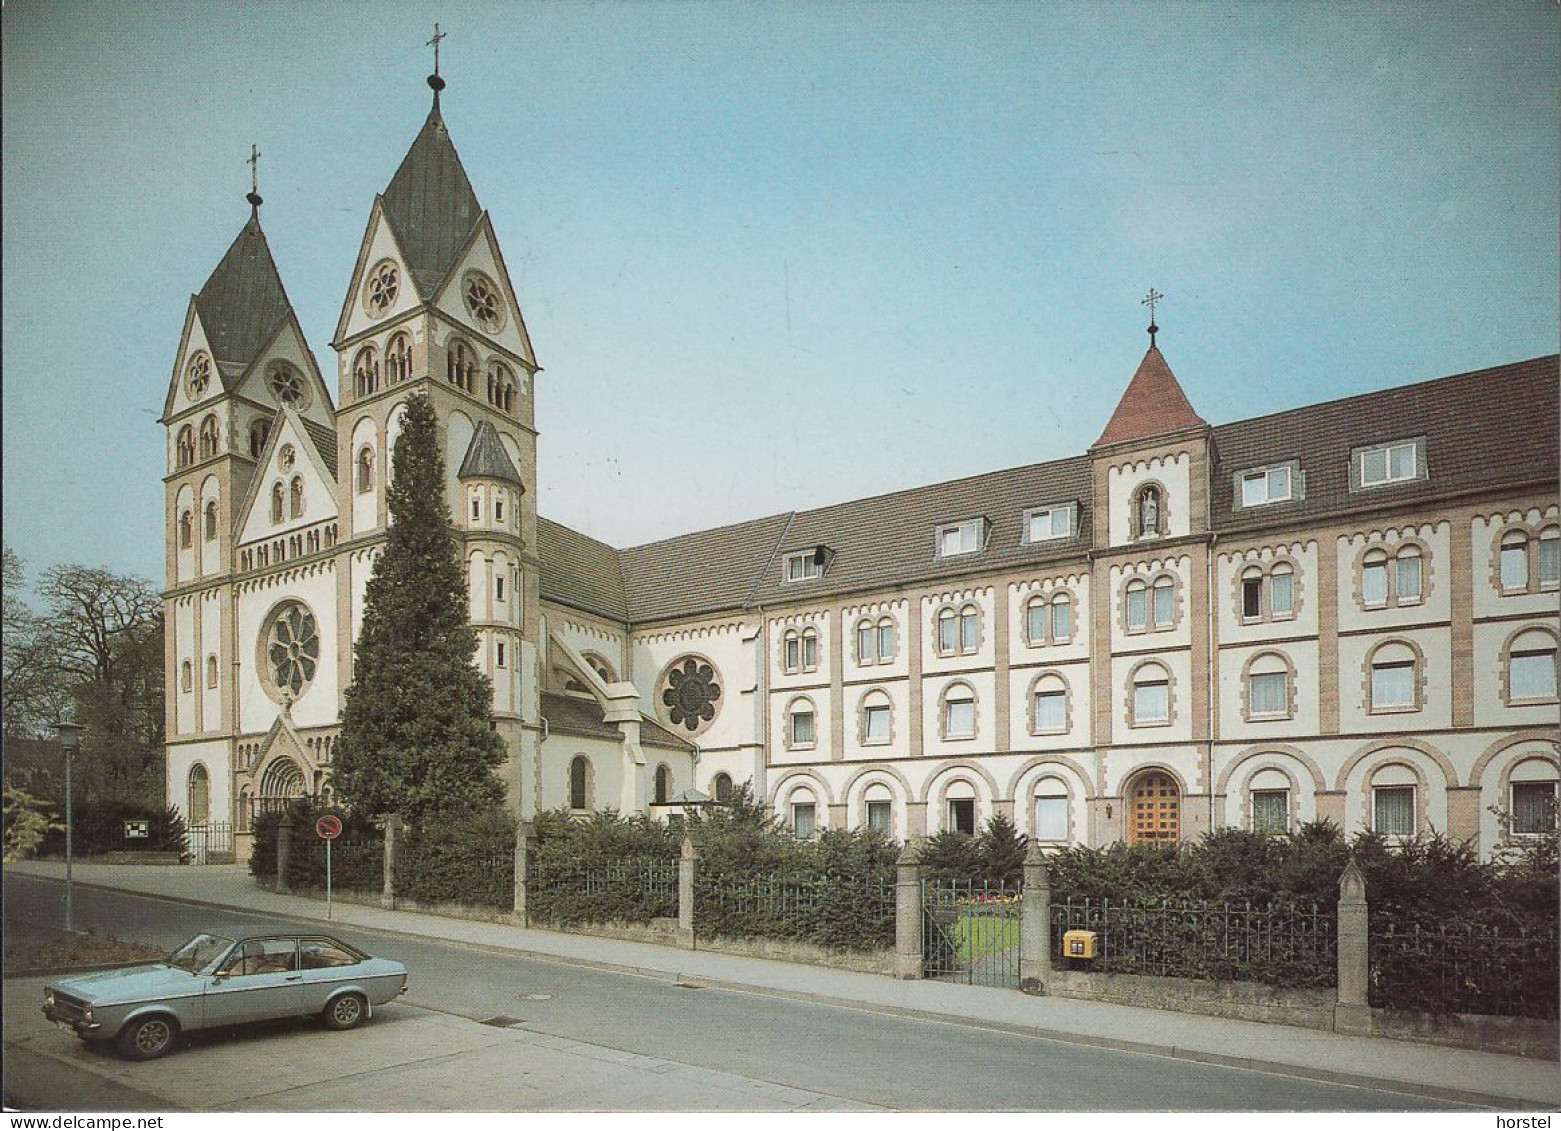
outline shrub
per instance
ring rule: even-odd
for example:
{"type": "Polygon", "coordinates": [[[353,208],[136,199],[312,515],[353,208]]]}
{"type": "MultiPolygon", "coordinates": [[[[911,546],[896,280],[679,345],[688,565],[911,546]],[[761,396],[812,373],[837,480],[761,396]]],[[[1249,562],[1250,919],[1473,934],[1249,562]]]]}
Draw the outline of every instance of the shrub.
{"type": "MultiPolygon", "coordinates": [[[[72,851],[77,857],[116,851],[176,852],[182,862],[188,861],[189,855],[185,823],[178,810],[141,801],[104,799],[73,800],[72,825],[72,851]],[[148,838],[127,839],[124,830],[127,821],[145,821],[148,827],[148,838]]],[[[63,856],[65,851],[64,804],[50,801],[61,817],[61,824],[45,836],[38,850],[39,856],[63,856]]]]}
{"type": "Polygon", "coordinates": [[[514,818],[503,812],[480,811],[465,819],[441,821],[426,828],[409,828],[396,854],[394,882],[397,896],[428,904],[457,903],[500,909],[513,908],[516,829],[514,818]]]}

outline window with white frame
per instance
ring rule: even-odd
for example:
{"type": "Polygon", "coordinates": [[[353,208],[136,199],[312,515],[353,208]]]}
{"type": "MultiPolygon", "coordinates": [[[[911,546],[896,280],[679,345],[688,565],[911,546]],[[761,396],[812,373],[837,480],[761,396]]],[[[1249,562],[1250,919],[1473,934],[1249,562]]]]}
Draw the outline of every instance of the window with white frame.
{"type": "Polygon", "coordinates": [[[1029,510],[1025,515],[1025,539],[1029,544],[1070,537],[1076,531],[1075,504],[1070,503],[1029,510]]]}
{"type": "Polygon", "coordinates": [[[1541,589],[1553,589],[1561,585],[1561,528],[1551,526],[1540,530],[1537,547],[1536,576],[1541,589]]]}
{"type": "Polygon", "coordinates": [[[1510,833],[1516,836],[1538,836],[1554,832],[1557,822],[1557,783],[1554,779],[1553,780],[1511,781],[1510,786],[1510,833]]]}
{"type": "Polygon", "coordinates": [[[1048,594],[1039,594],[1030,598],[1026,604],[1026,634],[1029,645],[1033,647],[1067,643],[1072,639],[1074,622],[1071,596],[1065,591],[1058,591],[1048,594]]]}
{"type": "Polygon", "coordinates": [[[1418,544],[1405,542],[1393,550],[1380,547],[1369,550],[1361,557],[1361,604],[1368,608],[1379,608],[1418,604],[1423,600],[1425,553],[1418,544]]]}
{"type": "Polygon", "coordinates": [[[891,740],[892,708],[887,695],[881,691],[868,692],[863,700],[861,722],[861,741],[863,745],[884,744],[891,740]]]}
{"type": "Polygon", "coordinates": [[[956,523],[943,525],[938,528],[936,540],[939,557],[946,558],[980,551],[985,546],[986,520],[982,518],[975,518],[956,523]]]}
{"type": "Polygon", "coordinates": [[[980,609],[973,602],[959,607],[946,607],[939,612],[937,619],[937,650],[940,655],[947,656],[975,654],[978,650],[980,642],[980,609]]]}
{"type": "Polygon", "coordinates": [[[1145,663],[1136,669],[1132,677],[1132,726],[1164,725],[1170,722],[1169,672],[1158,663],[1145,663]]]}
{"type": "Polygon", "coordinates": [[[1561,584],[1561,528],[1548,526],[1541,529],[1534,538],[1525,530],[1512,530],[1502,536],[1499,547],[1499,580],[1503,596],[1555,589],[1561,584]]]}
{"type": "Polygon", "coordinates": [[[1124,594],[1126,627],[1129,632],[1164,631],[1174,627],[1175,609],[1175,583],[1171,577],[1163,575],[1151,581],[1135,577],[1127,583],[1124,594]]]}
{"type": "Polygon", "coordinates": [[[1417,710],[1419,706],[1418,687],[1419,657],[1413,649],[1401,642],[1390,642],[1378,646],[1371,654],[1369,661],[1370,707],[1372,711],[1400,711],[1417,710]]]}
{"type": "Polygon", "coordinates": [[[1281,719],[1290,717],[1290,669],[1284,657],[1276,653],[1265,653],[1254,658],[1248,668],[1247,706],[1249,720],[1281,719]]]}
{"type": "Polygon", "coordinates": [[[1557,698],[1557,640],[1544,630],[1536,629],[1520,633],[1509,645],[1507,662],[1508,702],[1515,704],[1521,702],[1554,702],[1557,698]]]}
{"type": "Polygon", "coordinates": [[[789,674],[815,671],[818,666],[818,635],[814,628],[807,628],[800,631],[788,629],[783,638],[783,647],[784,669],[789,674]]]}
{"type": "Polygon", "coordinates": [[[893,836],[892,813],[892,801],[886,798],[869,798],[866,802],[866,824],[869,829],[887,836],[893,836]]]}
{"type": "Polygon", "coordinates": [[[1399,837],[1409,837],[1415,834],[1415,814],[1416,790],[1413,784],[1387,784],[1374,786],[1372,790],[1373,818],[1373,831],[1386,836],[1399,837]]]}
{"type": "Polygon", "coordinates": [[[1032,732],[1038,734],[1052,734],[1063,733],[1068,730],[1068,686],[1063,677],[1055,673],[1046,673],[1037,678],[1032,688],[1032,732]]]}
{"type": "Polygon", "coordinates": [[[816,804],[810,794],[798,794],[791,804],[791,826],[794,837],[800,840],[812,840],[816,832],[816,804]]]}
{"type": "Polygon", "coordinates": [[[1047,781],[1039,787],[1040,791],[1035,798],[1035,839],[1044,842],[1061,842],[1069,840],[1069,800],[1064,787],[1059,782],[1047,781]]]}
{"type": "Polygon", "coordinates": [[[1289,619],[1294,616],[1294,568],[1289,562],[1276,562],[1266,570],[1262,565],[1252,565],[1245,568],[1241,576],[1241,620],[1251,623],[1272,619],[1277,620],[1289,619]]]}
{"type": "Polygon", "coordinates": [[[802,699],[794,702],[789,708],[787,722],[788,745],[792,748],[809,748],[815,745],[816,739],[815,710],[810,700],[802,699]]]}
{"type": "Polygon", "coordinates": [[[806,551],[788,554],[785,559],[784,572],[784,580],[789,583],[815,579],[823,576],[827,560],[827,550],[821,546],[806,551]]]}
{"type": "Polygon", "coordinates": [[[968,685],[957,682],[944,691],[942,712],[943,738],[955,740],[975,738],[976,732],[975,695],[968,685]]]}
{"type": "Polygon", "coordinates": [[[1250,794],[1251,820],[1252,831],[1265,835],[1283,835],[1289,831],[1289,791],[1285,789],[1253,789],[1250,794]]]}
{"type": "Polygon", "coordinates": [[[885,616],[875,619],[865,618],[857,622],[856,631],[857,663],[862,666],[893,662],[897,649],[895,625],[891,617],[885,616]]]}
{"type": "Polygon", "coordinates": [[[1513,531],[1503,536],[1500,546],[1499,559],[1500,581],[1503,592],[1526,592],[1529,587],[1529,537],[1524,531],[1513,531]]]}
{"type": "Polygon", "coordinates": [[[1246,508],[1291,500],[1294,496],[1293,490],[1294,482],[1293,468],[1291,463],[1250,470],[1240,473],[1241,507],[1246,508]]]}
{"type": "Polygon", "coordinates": [[[968,835],[974,835],[976,829],[975,800],[973,796],[951,797],[947,797],[948,816],[948,828],[952,831],[968,835]]]}
{"type": "Polygon", "coordinates": [[[1357,449],[1352,454],[1352,488],[1366,489],[1424,478],[1423,442],[1418,440],[1406,440],[1357,449]]]}

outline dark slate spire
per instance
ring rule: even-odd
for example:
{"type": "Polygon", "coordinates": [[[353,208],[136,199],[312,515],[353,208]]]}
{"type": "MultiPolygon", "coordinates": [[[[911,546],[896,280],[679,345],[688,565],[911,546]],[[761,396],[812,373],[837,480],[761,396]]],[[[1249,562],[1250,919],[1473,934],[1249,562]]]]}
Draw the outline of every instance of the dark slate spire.
{"type": "Polygon", "coordinates": [[[524,488],[524,484],[513,464],[496,430],[490,422],[484,420],[478,424],[458,472],[458,479],[485,478],[509,481],[524,488]]]}
{"type": "Polygon", "coordinates": [[[435,102],[424,125],[382,196],[384,212],[421,296],[428,301],[465,246],[483,212],[442,119],[436,93],[435,102]]]}
{"type": "Polygon", "coordinates": [[[255,210],[195,298],[196,308],[217,361],[249,365],[292,310],[255,210]]]}

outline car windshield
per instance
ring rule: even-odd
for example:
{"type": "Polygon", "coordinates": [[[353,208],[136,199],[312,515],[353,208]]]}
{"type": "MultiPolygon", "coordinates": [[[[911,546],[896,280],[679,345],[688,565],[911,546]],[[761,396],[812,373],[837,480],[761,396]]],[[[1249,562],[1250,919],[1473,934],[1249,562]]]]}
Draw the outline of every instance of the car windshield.
{"type": "Polygon", "coordinates": [[[195,936],[168,955],[166,962],[170,965],[196,974],[206,969],[227,953],[235,943],[234,939],[202,933],[195,936]]]}

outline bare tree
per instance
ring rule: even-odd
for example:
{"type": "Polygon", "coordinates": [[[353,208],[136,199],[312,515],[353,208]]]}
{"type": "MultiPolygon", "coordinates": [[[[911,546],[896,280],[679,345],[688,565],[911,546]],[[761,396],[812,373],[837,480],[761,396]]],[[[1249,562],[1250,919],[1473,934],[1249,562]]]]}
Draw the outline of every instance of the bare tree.
{"type": "Polygon", "coordinates": [[[0,714],[3,718],[3,735],[8,740],[47,736],[49,726],[69,705],[69,688],[61,681],[53,655],[53,637],[47,630],[47,623],[25,603],[22,591],[25,575],[23,560],[7,545],[3,552],[3,642],[3,681],[0,685],[0,714]]]}

